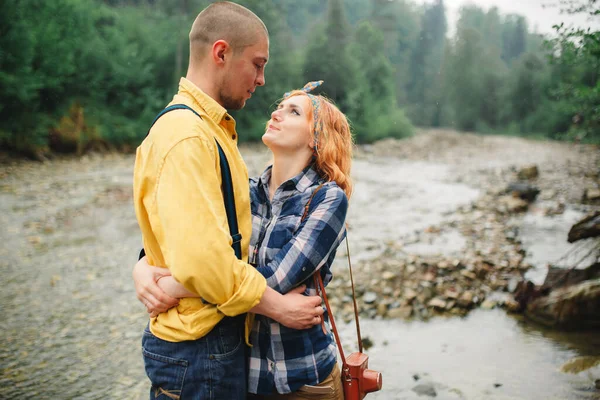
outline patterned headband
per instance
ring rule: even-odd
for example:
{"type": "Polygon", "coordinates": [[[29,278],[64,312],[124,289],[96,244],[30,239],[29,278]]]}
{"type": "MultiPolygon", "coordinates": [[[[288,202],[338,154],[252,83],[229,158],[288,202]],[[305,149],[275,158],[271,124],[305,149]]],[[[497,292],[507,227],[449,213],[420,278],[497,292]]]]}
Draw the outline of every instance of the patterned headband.
{"type": "MultiPolygon", "coordinates": [[[[305,84],[301,91],[305,92],[311,101],[313,109],[314,129],[315,145],[315,149],[318,143],[318,134],[319,136],[318,123],[319,121],[318,114],[320,106],[320,102],[318,98],[310,93],[312,91],[323,83],[323,80],[313,81],[305,84]]],[[[291,92],[286,92],[283,97],[286,98],[290,96],[291,92]]]]}

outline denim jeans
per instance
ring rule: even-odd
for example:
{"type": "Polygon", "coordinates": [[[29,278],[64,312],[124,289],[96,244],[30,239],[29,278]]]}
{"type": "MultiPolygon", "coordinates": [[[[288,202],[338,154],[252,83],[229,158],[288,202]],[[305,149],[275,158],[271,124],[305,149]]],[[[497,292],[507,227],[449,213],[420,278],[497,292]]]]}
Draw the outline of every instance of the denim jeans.
{"type": "Polygon", "coordinates": [[[170,342],[157,338],[146,327],[142,339],[142,350],[146,373],[151,382],[150,400],[206,399],[215,400],[229,399],[233,400],[246,398],[247,382],[246,349],[244,338],[244,328],[245,314],[232,318],[226,317],[221,321],[205,336],[197,340],[180,342],[170,342]]]}

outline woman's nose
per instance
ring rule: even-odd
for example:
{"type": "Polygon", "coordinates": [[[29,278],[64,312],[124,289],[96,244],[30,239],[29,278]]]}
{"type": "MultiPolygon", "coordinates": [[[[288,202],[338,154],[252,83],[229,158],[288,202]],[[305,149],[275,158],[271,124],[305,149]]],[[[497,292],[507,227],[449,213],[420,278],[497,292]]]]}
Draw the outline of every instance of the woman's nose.
{"type": "Polygon", "coordinates": [[[277,109],[272,112],[271,117],[274,121],[275,120],[279,121],[281,118],[281,114],[279,109],[277,109]]]}

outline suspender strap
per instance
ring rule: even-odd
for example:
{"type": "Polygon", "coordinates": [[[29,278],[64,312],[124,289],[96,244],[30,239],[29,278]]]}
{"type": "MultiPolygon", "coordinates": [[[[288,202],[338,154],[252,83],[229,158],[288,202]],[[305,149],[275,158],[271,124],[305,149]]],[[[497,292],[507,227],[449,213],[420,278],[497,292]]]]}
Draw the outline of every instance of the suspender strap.
{"type": "MultiPolygon", "coordinates": [[[[238,259],[242,259],[241,244],[242,236],[239,232],[236,210],[235,205],[235,200],[232,180],[230,167],[224,152],[221,146],[215,138],[219,154],[219,162],[221,171],[222,189],[226,214],[230,233],[233,242],[232,244],[235,254],[238,259]]],[[[185,109],[191,111],[202,120],[202,116],[190,107],[184,104],[174,104],[162,110],[155,118],[152,123],[150,129],[154,125],[159,118],[170,111],[185,109]]],[[[143,248],[139,256],[140,259],[146,254],[143,248]]]]}
{"type": "Polygon", "coordinates": [[[241,243],[242,236],[239,232],[235,205],[235,201],[232,180],[230,168],[223,150],[219,143],[215,139],[219,152],[222,182],[222,188],[224,199],[225,207],[230,234],[233,240],[232,245],[237,258],[242,260],[241,243]]]}

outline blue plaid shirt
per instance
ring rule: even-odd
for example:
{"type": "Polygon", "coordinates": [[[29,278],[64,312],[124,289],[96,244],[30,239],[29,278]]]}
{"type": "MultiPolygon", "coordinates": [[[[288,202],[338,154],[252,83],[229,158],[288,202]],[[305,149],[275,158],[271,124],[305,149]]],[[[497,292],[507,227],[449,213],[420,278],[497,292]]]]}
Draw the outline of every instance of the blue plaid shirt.
{"type": "MultiPolygon", "coordinates": [[[[332,278],[330,270],[337,248],[346,235],[344,225],[348,204],[347,196],[335,182],[326,182],[312,199],[308,217],[301,223],[301,218],[311,195],[323,181],[313,167],[309,166],[296,176],[282,184],[275,192],[273,202],[269,201],[269,183],[271,176],[271,166],[258,178],[250,179],[251,206],[253,227],[250,243],[249,259],[265,277],[269,286],[282,294],[306,282],[309,295],[317,293],[311,278],[315,270],[320,272],[326,285],[332,278]]],[[[324,334],[321,325],[305,330],[290,329],[267,317],[257,314],[250,337],[252,345],[249,363],[249,380],[248,389],[249,393],[266,394],[294,392],[304,385],[315,385],[324,380],[331,372],[337,361],[335,340],[330,330],[324,334]]]]}

